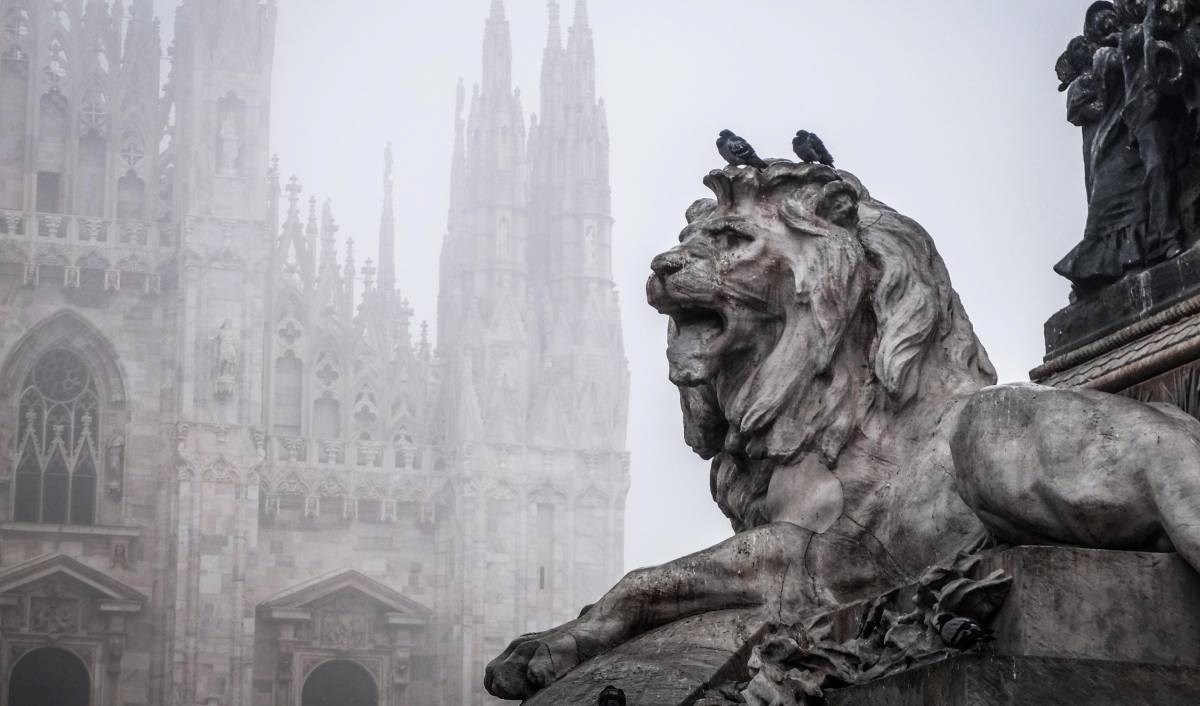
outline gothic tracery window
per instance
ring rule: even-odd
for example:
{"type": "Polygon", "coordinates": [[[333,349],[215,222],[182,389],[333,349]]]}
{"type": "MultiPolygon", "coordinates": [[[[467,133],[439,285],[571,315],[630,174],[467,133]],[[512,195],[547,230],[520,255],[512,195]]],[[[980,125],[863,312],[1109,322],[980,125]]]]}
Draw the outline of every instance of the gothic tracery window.
{"type": "Polygon", "coordinates": [[[94,524],[96,520],[97,469],[100,461],[100,399],[96,383],[82,358],[68,349],[55,349],[41,356],[25,380],[19,400],[17,455],[18,462],[14,498],[13,518],[18,521],[84,525],[94,524]]]}
{"type": "Polygon", "coordinates": [[[30,28],[31,19],[28,10],[16,4],[6,11],[4,18],[4,33],[9,46],[8,50],[4,53],[4,58],[12,60],[25,60],[27,55],[25,47],[31,33],[30,28]]]}

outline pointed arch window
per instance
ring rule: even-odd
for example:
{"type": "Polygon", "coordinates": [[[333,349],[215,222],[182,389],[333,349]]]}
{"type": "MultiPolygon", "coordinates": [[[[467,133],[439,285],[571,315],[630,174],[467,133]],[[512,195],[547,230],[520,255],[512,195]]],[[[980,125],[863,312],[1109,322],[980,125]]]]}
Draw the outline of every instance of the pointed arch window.
{"type": "Polygon", "coordinates": [[[145,218],[145,181],[140,178],[135,170],[130,169],[118,180],[117,201],[117,218],[124,220],[139,220],[145,218]]]}
{"type": "Polygon", "coordinates": [[[7,60],[18,61],[27,61],[27,52],[25,48],[26,44],[30,38],[31,30],[31,18],[28,10],[18,4],[8,8],[4,16],[4,35],[9,46],[2,57],[7,60]]]}
{"type": "Polygon", "coordinates": [[[277,433],[299,435],[301,431],[303,390],[303,365],[294,352],[289,350],[282,356],[276,359],[274,387],[274,428],[277,433]]]}
{"type": "Polygon", "coordinates": [[[24,381],[19,399],[17,453],[18,461],[14,497],[13,517],[16,521],[84,525],[96,524],[97,472],[100,461],[99,450],[101,407],[96,381],[82,358],[71,350],[59,348],[42,355],[24,381]]]}

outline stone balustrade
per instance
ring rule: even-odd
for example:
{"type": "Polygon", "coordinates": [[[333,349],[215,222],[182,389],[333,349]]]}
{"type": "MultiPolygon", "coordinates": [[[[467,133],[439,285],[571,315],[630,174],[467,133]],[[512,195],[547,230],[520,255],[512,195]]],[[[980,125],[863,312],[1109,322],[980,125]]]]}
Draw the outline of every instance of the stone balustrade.
{"type": "Polygon", "coordinates": [[[106,218],[8,210],[0,210],[0,237],[27,239],[34,242],[50,242],[139,246],[154,248],[172,246],[169,234],[161,232],[156,223],[140,220],[116,220],[106,218]]]}
{"type": "Polygon", "coordinates": [[[418,470],[432,466],[427,462],[433,458],[433,449],[424,449],[408,444],[361,440],[321,439],[293,436],[274,436],[269,451],[269,460],[277,464],[296,464],[327,468],[368,468],[418,470]]]}

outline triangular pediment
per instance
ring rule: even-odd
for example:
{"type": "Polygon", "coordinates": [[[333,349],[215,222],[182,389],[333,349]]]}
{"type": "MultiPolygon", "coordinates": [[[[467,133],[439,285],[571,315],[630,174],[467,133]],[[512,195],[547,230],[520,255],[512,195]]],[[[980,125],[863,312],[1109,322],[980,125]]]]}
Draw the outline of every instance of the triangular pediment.
{"type": "Polygon", "coordinates": [[[110,603],[111,609],[123,611],[140,610],[147,600],[145,595],[124,583],[62,553],[53,553],[34,558],[0,570],[0,595],[19,593],[24,589],[38,583],[50,580],[66,581],[81,586],[101,601],[101,609],[105,610],[105,602],[110,603]]]}
{"type": "Polygon", "coordinates": [[[269,615],[279,616],[308,611],[336,597],[364,599],[379,606],[385,612],[425,623],[432,614],[431,610],[380,582],[354,570],[343,570],[317,577],[292,587],[261,603],[259,607],[269,615]]]}

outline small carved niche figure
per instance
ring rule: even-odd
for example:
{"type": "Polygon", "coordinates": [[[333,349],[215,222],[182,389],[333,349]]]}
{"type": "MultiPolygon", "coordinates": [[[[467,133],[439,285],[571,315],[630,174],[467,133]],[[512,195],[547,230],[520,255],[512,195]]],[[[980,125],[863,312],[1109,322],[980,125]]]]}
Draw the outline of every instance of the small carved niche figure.
{"type": "Polygon", "coordinates": [[[109,495],[114,499],[119,499],[123,492],[123,478],[125,462],[125,434],[119,430],[110,435],[106,451],[106,488],[109,495]]]}
{"type": "Polygon", "coordinates": [[[127,545],[122,542],[113,545],[112,555],[110,568],[129,569],[128,549],[127,545]]]}
{"type": "Polygon", "coordinates": [[[121,673],[122,660],[124,652],[124,637],[120,635],[110,635],[107,640],[105,654],[106,670],[110,676],[116,677],[121,673]]]}
{"type": "Polygon", "coordinates": [[[216,155],[217,172],[222,176],[237,176],[241,172],[244,141],[242,133],[244,124],[245,104],[231,92],[218,102],[218,113],[216,155]]]}
{"type": "Polygon", "coordinates": [[[224,403],[232,397],[237,384],[239,369],[239,358],[238,335],[234,329],[230,319],[225,319],[214,340],[215,360],[214,396],[218,402],[224,403]]]}

